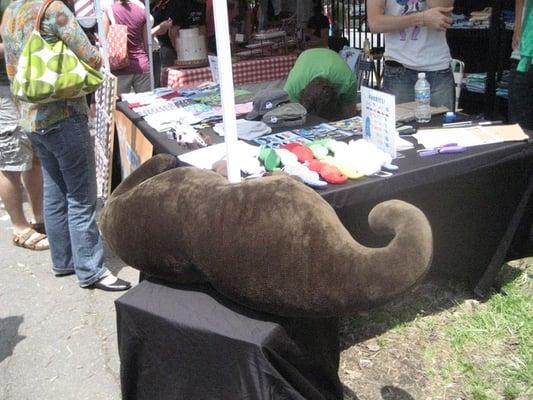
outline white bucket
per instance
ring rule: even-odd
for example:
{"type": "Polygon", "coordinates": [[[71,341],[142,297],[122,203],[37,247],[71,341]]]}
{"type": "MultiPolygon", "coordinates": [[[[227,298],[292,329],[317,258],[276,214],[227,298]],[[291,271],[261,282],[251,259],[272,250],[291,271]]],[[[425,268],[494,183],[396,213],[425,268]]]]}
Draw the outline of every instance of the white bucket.
{"type": "Polygon", "coordinates": [[[204,33],[197,27],[193,28],[187,29],[179,29],[179,35],[176,39],[176,43],[177,60],[178,64],[183,63],[191,63],[206,62],[207,58],[207,54],[206,39],[204,33]]]}

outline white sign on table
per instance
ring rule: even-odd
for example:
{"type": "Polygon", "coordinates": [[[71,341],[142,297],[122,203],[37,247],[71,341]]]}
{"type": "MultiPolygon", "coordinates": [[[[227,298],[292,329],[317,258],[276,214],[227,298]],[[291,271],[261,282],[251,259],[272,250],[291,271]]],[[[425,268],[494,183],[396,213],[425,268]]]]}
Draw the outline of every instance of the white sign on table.
{"type": "Polygon", "coordinates": [[[213,82],[218,83],[219,83],[219,77],[218,60],[218,56],[208,55],[209,66],[210,68],[213,82]]]}
{"type": "Polygon", "coordinates": [[[363,131],[363,138],[374,144],[380,149],[391,156],[392,158],[396,158],[396,143],[397,137],[395,111],[395,96],[379,91],[362,86],[361,89],[361,108],[363,131]]]}

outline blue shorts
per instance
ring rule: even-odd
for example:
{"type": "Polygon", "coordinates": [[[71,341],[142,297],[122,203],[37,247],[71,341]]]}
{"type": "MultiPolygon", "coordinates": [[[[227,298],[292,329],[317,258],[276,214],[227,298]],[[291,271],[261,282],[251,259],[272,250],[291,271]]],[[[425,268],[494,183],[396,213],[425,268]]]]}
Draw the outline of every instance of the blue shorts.
{"type": "Polygon", "coordinates": [[[454,110],[455,98],[455,87],[453,74],[451,68],[435,71],[418,71],[407,68],[403,66],[392,66],[385,64],[383,72],[383,90],[388,93],[395,95],[397,104],[414,101],[414,86],[418,78],[418,72],[425,72],[426,76],[431,88],[431,106],[445,106],[450,110],[454,110]]]}

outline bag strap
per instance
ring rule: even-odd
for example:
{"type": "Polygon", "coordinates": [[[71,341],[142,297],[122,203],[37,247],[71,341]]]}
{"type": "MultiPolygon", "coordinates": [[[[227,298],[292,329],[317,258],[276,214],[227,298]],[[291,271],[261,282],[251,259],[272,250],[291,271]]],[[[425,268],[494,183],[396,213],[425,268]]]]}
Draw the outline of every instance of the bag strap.
{"type": "Polygon", "coordinates": [[[112,25],[116,25],[116,21],[114,15],[112,7],[112,4],[106,11],[106,13],[110,21],[111,26],[112,25]]]}
{"type": "Polygon", "coordinates": [[[40,27],[42,20],[42,19],[47,8],[54,0],[45,0],[42,5],[39,11],[35,22],[34,29],[34,30],[39,31],[40,31],[40,27]]]}

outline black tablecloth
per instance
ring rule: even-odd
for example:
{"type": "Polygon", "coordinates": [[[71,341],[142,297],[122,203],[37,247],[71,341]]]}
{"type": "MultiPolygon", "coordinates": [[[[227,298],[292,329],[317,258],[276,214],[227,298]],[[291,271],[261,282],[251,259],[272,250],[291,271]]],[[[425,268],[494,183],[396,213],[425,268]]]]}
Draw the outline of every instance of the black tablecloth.
{"type": "MultiPolygon", "coordinates": [[[[379,245],[383,243],[370,232],[367,225],[367,216],[373,206],[387,199],[402,199],[412,203],[425,212],[432,226],[434,235],[434,258],[431,272],[448,275],[465,280],[480,294],[485,294],[493,280],[485,278],[479,286],[484,273],[491,268],[497,270],[505,260],[511,247],[519,250],[522,246],[520,242],[527,239],[533,216],[530,191],[533,167],[533,140],[528,141],[510,142],[468,148],[466,152],[454,154],[441,154],[430,157],[419,157],[415,149],[400,152],[401,157],[393,161],[400,169],[389,177],[367,177],[340,185],[329,185],[317,192],[335,208],[341,220],[355,238],[368,245],[379,245]]],[[[166,138],[151,128],[123,103],[118,103],[117,108],[125,113],[154,145],[154,153],[182,154],[188,149],[166,138]]],[[[323,121],[311,117],[306,125],[310,126],[323,121]]],[[[515,257],[521,254],[514,252],[515,257]]]]}
{"type": "Polygon", "coordinates": [[[266,399],[309,400],[342,399],[342,388],[337,373],[339,362],[338,320],[333,318],[312,320],[283,318],[249,310],[223,299],[207,287],[172,287],[158,282],[145,280],[116,301],[119,350],[121,362],[121,382],[123,399],[193,400],[245,400],[266,399]]]}
{"type": "MultiPolygon", "coordinates": [[[[121,365],[121,380],[124,399],[342,399],[337,372],[339,358],[337,320],[300,320],[281,318],[251,311],[222,299],[214,292],[205,288],[173,288],[153,282],[144,282],[116,301],[121,365]]],[[[370,209],[381,201],[397,198],[411,202],[425,212],[432,226],[434,237],[434,257],[432,271],[466,279],[481,294],[486,293],[514,241],[530,230],[532,214],[531,193],[533,186],[533,144],[532,140],[469,148],[463,153],[420,158],[414,149],[406,151],[394,162],[400,170],[387,178],[367,177],[338,186],[331,185],[318,192],[335,208],[340,219],[356,239],[367,245],[380,246],[388,240],[369,231],[367,217],[370,209]]],[[[150,127],[122,102],[116,107],[126,114],[154,145],[154,153],[183,154],[187,149],[165,138],[150,127]]],[[[308,126],[322,121],[310,119],[308,126]]]]}

